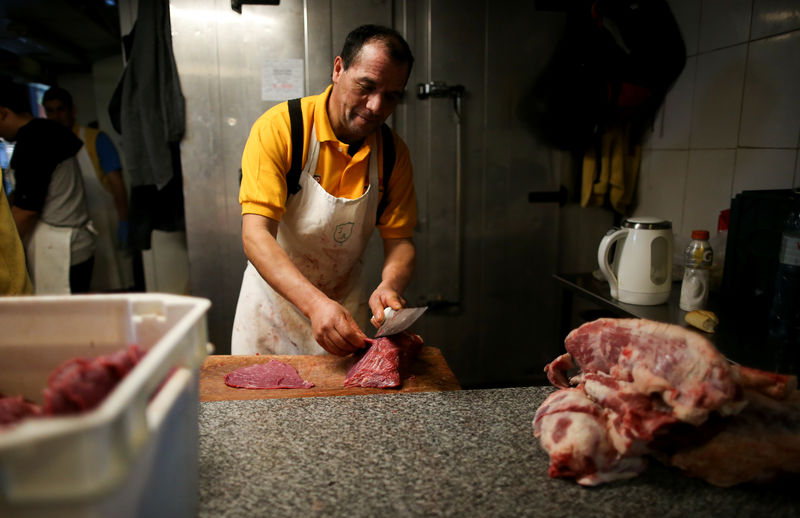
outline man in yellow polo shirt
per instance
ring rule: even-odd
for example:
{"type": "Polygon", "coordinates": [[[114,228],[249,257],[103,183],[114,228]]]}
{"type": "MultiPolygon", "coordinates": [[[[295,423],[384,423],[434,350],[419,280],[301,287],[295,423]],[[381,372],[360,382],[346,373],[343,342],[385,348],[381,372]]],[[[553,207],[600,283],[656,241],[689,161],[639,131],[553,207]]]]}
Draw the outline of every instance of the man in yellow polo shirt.
{"type": "Polygon", "coordinates": [[[232,334],[232,354],[348,354],[365,346],[363,331],[372,312],[374,326],[384,321],[383,308],[399,309],[405,305],[402,295],[413,274],[415,254],[412,236],[416,220],[416,202],[408,146],[392,131],[380,129],[402,98],[413,63],[413,55],[400,33],[386,27],[367,25],[356,28],[347,37],[341,53],[333,62],[332,84],[320,95],[302,98],[299,107],[302,117],[302,168],[296,181],[288,171],[297,165],[292,157],[292,128],[288,103],[282,103],[265,112],[253,125],[243,153],[240,198],[243,213],[242,240],[248,263],[243,278],[232,334]],[[384,260],[381,281],[367,300],[362,272],[362,254],[376,225],[384,242],[384,260]],[[393,148],[395,159],[389,175],[383,169],[383,157],[393,148]],[[383,142],[387,133],[393,142],[383,142]]]}

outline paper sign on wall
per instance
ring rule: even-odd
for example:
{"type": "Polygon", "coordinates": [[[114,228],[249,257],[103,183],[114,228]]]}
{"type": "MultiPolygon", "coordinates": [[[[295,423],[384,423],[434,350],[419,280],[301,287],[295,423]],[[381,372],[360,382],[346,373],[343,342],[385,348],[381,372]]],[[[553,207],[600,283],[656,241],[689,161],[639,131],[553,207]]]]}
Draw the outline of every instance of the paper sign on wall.
{"type": "Polygon", "coordinates": [[[303,59],[265,59],[263,63],[262,72],[262,100],[267,101],[281,101],[304,96],[304,88],[303,59]]]}

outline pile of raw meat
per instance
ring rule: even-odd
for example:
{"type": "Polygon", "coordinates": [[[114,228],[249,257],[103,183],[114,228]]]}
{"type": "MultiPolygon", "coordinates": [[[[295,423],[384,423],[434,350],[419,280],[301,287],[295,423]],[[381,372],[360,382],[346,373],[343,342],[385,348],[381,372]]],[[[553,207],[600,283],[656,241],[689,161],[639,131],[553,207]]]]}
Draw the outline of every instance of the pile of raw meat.
{"type": "Polygon", "coordinates": [[[394,388],[400,387],[403,379],[405,379],[423,344],[422,338],[418,335],[407,332],[404,332],[390,336],[366,340],[371,345],[357,363],[348,370],[345,381],[343,386],[352,387],[394,388]]]}
{"type": "Polygon", "coordinates": [[[751,481],[767,481],[783,474],[800,472],[800,393],[795,376],[775,374],[731,364],[700,334],[678,326],[637,319],[600,319],[573,330],[564,341],[567,352],[545,367],[550,382],[561,389],[549,396],[538,409],[533,422],[534,433],[550,457],[549,476],[573,478],[580,484],[589,486],[636,476],[646,468],[647,457],[651,457],[715,485],[725,487],[751,481]]]}
{"type": "Polygon", "coordinates": [[[90,410],[98,406],[123,378],[131,371],[147,352],[135,344],[130,346],[112,353],[94,358],[73,358],[62,363],[49,374],[46,386],[43,390],[43,404],[39,406],[19,396],[0,397],[0,428],[16,423],[28,417],[74,414],[90,410]]]}

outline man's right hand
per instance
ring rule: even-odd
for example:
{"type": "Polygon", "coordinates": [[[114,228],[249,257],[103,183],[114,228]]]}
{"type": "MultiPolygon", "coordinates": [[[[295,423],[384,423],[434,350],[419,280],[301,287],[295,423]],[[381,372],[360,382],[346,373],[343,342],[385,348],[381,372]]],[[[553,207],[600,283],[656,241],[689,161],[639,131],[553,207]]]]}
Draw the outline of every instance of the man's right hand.
{"type": "Polygon", "coordinates": [[[315,305],[309,313],[314,337],[318,344],[331,354],[345,356],[365,347],[366,336],[360,329],[350,313],[341,305],[331,299],[327,299],[315,305]]]}

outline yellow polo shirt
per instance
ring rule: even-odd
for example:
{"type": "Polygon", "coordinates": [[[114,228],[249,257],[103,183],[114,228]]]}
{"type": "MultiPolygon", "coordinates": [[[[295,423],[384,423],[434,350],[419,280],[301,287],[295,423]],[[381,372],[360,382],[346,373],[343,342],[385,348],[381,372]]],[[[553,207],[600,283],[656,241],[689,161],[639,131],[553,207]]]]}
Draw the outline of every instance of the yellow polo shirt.
{"type": "MultiPolygon", "coordinates": [[[[258,214],[279,221],[284,213],[287,196],[286,176],[291,163],[291,135],[288,106],[285,101],[269,109],[254,123],[244,149],[242,160],[242,179],[239,198],[243,214],[258,214]]],[[[318,162],[314,176],[323,188],[333,196],[354,199],[362,196],[369,182],[368,173],[369,157],[377,143],[375,138],[368,137],[353,157],[348,154],[348,145],[337,140],[327,115],[326,104],[331,91],[332,84],[320,95],[302,98],[301,105],[304,127],[303,165],[307,159],[312,121],[320,145],[318,162]]],[[[416,202],[409,151],[403,140],[393,132],[396,159],[388,185],[388,204],[377,226],[383,238],[411,238],[416,221],[416,202]]],[[[383,197],[382,149],[378,153],[380,193],[383,197]]]]}

